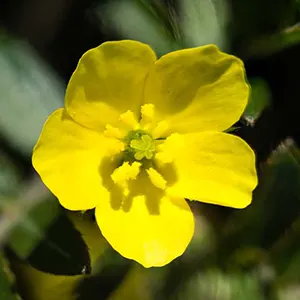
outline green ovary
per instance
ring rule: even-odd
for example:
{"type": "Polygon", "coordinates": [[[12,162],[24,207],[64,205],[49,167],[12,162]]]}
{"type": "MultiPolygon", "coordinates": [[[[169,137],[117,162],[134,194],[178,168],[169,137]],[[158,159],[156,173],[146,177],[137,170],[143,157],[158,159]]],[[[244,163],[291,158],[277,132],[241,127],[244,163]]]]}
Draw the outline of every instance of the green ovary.
{"type": "Polygon", "coordinates": [[[125,160],[129,161],[133,161],[136,160],[140,161],[145,158],[145,159],[149,160],[153,158],[155,153],[155,148],[154,141],[150,134],[141,130],[137,130],[135,131],[131,131],[127,136],[125,139],[126,145],[125,151],[124,152],[125,156],[125,160]]]}

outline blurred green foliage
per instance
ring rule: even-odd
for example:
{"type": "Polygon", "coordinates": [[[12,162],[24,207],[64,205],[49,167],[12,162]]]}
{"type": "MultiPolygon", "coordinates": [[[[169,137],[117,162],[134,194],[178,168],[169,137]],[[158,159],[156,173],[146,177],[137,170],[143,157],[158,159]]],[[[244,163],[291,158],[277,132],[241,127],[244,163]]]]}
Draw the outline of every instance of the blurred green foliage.
{"type": "Polygon", "coordinates": [[[17,298],[12,292],[10,283],[9,278],[6,272],[7,270],[7,266],[5,266],[4,261],[2,256],[1,255],[0,264],[0,287],[1,287],[0,291],[0,295],[1,299],[13,300],[17,300],[17,298]]]}
{"type": "Polygon", "coordinates": [[[244,119],[248,122],[249,125],[253,125],[255,122],[260,116],[264,109],[271,105],[271,93],[269,89],[268,84],[261,78],[255,78],[255,77],[250,79],[251,92],[249,102],[243,115],[244,119]]]}
{"type": "MultiPolygon", "coordinates": [[[[166,26],[167,11],[156,11],[151,5],[149,1],[122,0],[120,1],[109,1],[106,5],[99,8],[99,13],[101,13],[104,8],[104,23],[108,30],[116,30],[124,38],[137,40],[149,44],[154,49],[158,56],[180,48],[177,41],[174,39],[173,34],[166,26]]],[[[171,26],[171,22],[169,22],[169,26],[171,26]]]]}
{"type": "Polygon", "coordinates": [[[216,44],[221,50],[225,51],[227,47],[227,36],[228,10],[228,6],[227,2],[220,0],[215,1],[209,0],[202,0],[198,1],[190,0],[180,1],[180,26],[182,29],[182,34],[185,41],[185,46],[190,47],[199,46],[207,44],[216,44]]]}
{"type": "Polygon", "coordinates": [[[261,1],[257,0],[135,0],[95,1],[69,3],[55,0],[50,8],[42,1],[42,5],[35,7],[34,1],[24,1],[21,12],[9,5],[0,9],[3,26],[0,33],[0,243],[2,250],[0,273],[0,299],[7,300],[87,300],[91,299],[130,300],[163,300],[167,299],[210,300],[300,300],[300,154],[298,146],[300,139],[299,120],[293,120],[293,129],[286,126],[289,111],[299,115],[300,87],[299,83],[300,37],[299,23],[300,5],[298,0],[261,1]],[[86,50],[100,43],[99,35],[103,40],[116,39],[134,39],[150,44],[159,56],[177,49],[213,43],[244,60],[251,90],[251,97],[241,121],[235,125],[233,132],[247,139],[257,153],[257,167],[259,174],[259,184],[253,196],[253,203],[245,210],[235,210],[193,202],[191,206],[196,218],[195,236],[185,254],[164,268],[145,269],[133,262],[123,258],[107,244],[96,225],[91,212],[66,214],[36,176],[31,167],[31,152],[48,114],[62,105],[65,85],[81,54],[86,50]],[[282,72],[281,65],[297,66],[282,72]],[[261,143],[268,155],[260,156],[261,143]],[[277,100],[278,90],[287,97],[277,100]],[[275,85],[269,73],[277,74],[275,85]],[[273,132],[279,135],[274,145],[273,132]],[[31,26],[40,19],[41,26],[31,26]],[[1,14],[7,10],[16,14],[1,14]],[[53,42],[45,45],[45,39],[53,42]],[[46,15],[43,5],[48,9],[46,15]]]}
{"type": "Polygon", "coordinates": [[[30,46],[23,42],[6,35],[0,36],[0,83],[1,97],[0,122],[1,134],[6,137],[13,146],[18,148],[21,153],[26,155],[30,155],[37,139],[39,136],[41,127],[51,112],[62,105],[63,101],[63,86],[58,80],[49,67],[41,60],[30,46]]]}

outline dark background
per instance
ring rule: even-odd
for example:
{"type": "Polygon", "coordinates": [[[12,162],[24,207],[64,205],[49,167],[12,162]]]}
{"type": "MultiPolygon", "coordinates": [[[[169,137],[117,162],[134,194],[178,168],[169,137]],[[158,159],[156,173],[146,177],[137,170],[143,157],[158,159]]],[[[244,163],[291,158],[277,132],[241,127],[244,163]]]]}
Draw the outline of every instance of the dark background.
{"type": "MultiPolygon", "coordinates": [[[[0,122],[0,172],[5,184],[0,185],[1,204],[0,241],[3,249],[2,260],[9,270],[0,275],[0,296],[2,289],[5,300],[20,294],[25,300],[62,299],[100,299],[225,299],[265,299],[292,300],[300,299],[300,159],[298,147],[300,143],[300,48],[299,3],[295,0],[225,0],[151,1],[127,0],[140,8],[138,12],[131,7],[133,14],[141,14],[140,18],[149,18],[148,27],[133,21],[133,29],[128,30],[126,16],[117,15],[123,25],[119,28],[115,26],[116,21],[111,16],[122,1],[78,0],[0,0],[0,52],[10,65],[10,69],[0,66],[0,118],[19,121],[22,125],[8,126],[6,121],[0,122]],[[30,89],[38,91],[42,81],[54,76],[63,91],[83,52],[106,41],[125,38],[140,39],[144,42],[148,42],[160,55],[179,48],[199,46],[205,43],[217,43],[222,49],[239,57],[244,61],[249,82],[252,87],[251,103],[233,133],[239,135],[249,143],[257,154],[257,165],[260,181],[251,206],[242,211],[195,203],[191,206],[200,224],[198,233],[186,254],[163,269],[145,270],[119,256],[103,241],[105,256],[99,255],[95,269],[91,257],[93,247],[85,237],[87,228],[83,228],[75,215],[66,214],[41,186],[31,166],[30,145],[11,133],[27,136],[29,128],[36,128],[38,133],[50,109],[39,113],[48,99],[40,95],[37,99],[38,106],[32,106],[32,97],[25,94],[30,76],[26,56],[15,57],[16,53],[27,53],[28,49],[40,69],[46,67],[47,71],[40,73],[39,78],[30,89]],[[67,260],[49,246],[49,240],[71,256],[67,260]],[[38,238],[27,225],[32,223],[44,233],[38,238]],[[208,32],[206,36],[197,40],[195,27],[208,32]],[[14,72],[15,79],[8,88],[6,82],[9,72],[14,72]],[[193,19],[192,27],[186,28],[184,21],[186,16],[193,19]],[[11,92],[18,89],[22,90],[14,102],[11,92]],[[162,30],[154,36],[151,30],[158,24],[162,30]],[[136,37],[134,28],[143,27],[144,32],[136,37]],[[1,221],[12,220],[8,230],[1,221]],[[83,273],[88,274],[79,279],[73,276],[83,273]],[[23,206],[27,209],[25,214],[18,212],[23,206]],[[15,114],[22,105],[21,116],[15,114]],[[114,5],[109,13],[106,5],[114,5]],[[37,114],[41,118],[35,123],[34,118],[37,114]],[[51,286],[51,281],[62,279],[51,286]],[[192,42],[186,36],[196,37],[192,42]],[[47,222],[37,216],[46,216],[47,222]],[[42,271],[34,274],[33,269],[42,271]]],[[[63,105],[63,93],[49,106],[63,105]]],[[[93,221],[92,212],[83,219],[91,225],[93,221]]],[[[101,239],[96,234],[92,239],[101,239]]],[[[30,137],[37,138],[35,132],[30,137]]]]}

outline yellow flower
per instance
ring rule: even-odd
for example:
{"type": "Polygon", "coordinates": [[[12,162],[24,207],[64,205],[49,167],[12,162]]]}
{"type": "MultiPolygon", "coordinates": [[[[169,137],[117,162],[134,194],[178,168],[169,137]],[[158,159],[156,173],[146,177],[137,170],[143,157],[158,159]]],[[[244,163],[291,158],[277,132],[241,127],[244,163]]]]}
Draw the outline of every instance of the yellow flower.
{"type": "Polygon", "coordinates": [[[247,104],[249,88],[245,81],[243,64],[238,58],[220,52],[216,46],[212,45],[172,52],[157,60],[155,54],[149,46],[139,42],[127,41],[107,42],[85,53],[81,59],[68,84],[65,100],[65,107],[54,112],[46,122],[33,153],[33,165],[45,183],[64,207],[70,210],[85,210],[95,208],[96,220],[103,235],[116,251],[125,257],[135,260],[146,267],[165,265],[183,253],[191,240],[194,230],[194,218],[185,198],[198,201],[237,208],[243,208],[250,204],[253,190],[257,183],[254,154],[248,145],[238,137],[222,132],[231,126],[239,119],[247,104]]]}

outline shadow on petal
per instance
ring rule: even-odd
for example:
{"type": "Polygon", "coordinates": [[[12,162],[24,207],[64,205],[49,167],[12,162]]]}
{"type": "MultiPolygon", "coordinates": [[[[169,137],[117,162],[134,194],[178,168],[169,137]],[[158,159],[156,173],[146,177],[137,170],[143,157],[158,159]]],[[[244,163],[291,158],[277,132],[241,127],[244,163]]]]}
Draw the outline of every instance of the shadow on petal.
{"type": "MultiPolygon", "coordinates": [[[[113,159],[111,157],[107,157],[102,160],[99,170],[102,180],[102,185],[106,188],[109,193],[109,199],[111,207],[114,211],[121,210],[126,213],[130,212],[134,201],[141,201],[145,202],[148,211],[150,215],[160,215],[160,209],[161,201],[165,201],[167,197],[164,190],[162,190],[153,185],[145,169],[141,168],[140,172],[135,180],[129,180],[128,183],[129,194],[125,196],[123,188],[113,182],[111,175],[115,169],[120,165],[121,159],[117,157],[113,159]]],[[[163,176],[166,181],[168,186],[171,186],[177,182],[178,178],[174,165],[171,163],[159,167],[155,165],[155,167],[163,176]]],[[[173,198],[167,200],[173,202],[173,204],[183,208],[179,201],[173,198]]]]}
{"type": "Polygon", "coordinates": [[[155,164],[155,168],[163,177],[167,182],[167,186],[169,187],[175,184],[178,180],[178,175],[175,167],[173,163],[169,163],[161,165],[155,164]]]}
{"type": "Polygon", "coordinates": [[[102,161],[99,167],[99,172],[102,179],[102,185],[106,188],[109,193],[109,199],[111,206],[113,210],[118,210],[122,208],[124,204],[125,197],[124,196],[123,190],[119,186],[114,183],[111,177],[112,172],[113,173],[114,169],[118,167],[119,163],[119,159],[114,159],[110,157],[105,157],[102,161]]]}

